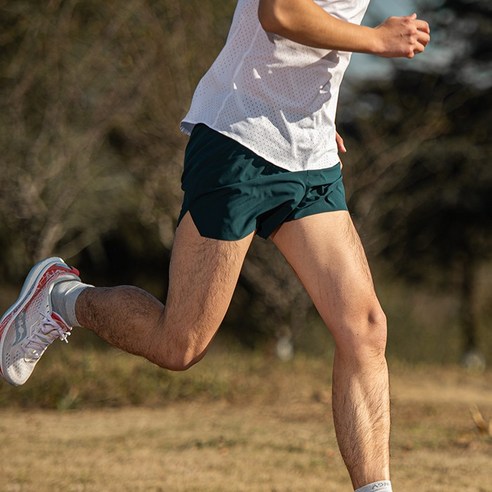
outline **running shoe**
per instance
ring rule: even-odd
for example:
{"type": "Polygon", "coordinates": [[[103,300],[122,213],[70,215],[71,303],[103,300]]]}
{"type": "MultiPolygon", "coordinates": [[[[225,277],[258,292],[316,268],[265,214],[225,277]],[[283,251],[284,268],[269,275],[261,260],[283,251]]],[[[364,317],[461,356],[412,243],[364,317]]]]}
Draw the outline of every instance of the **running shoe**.
{"type": "Polygon", "coordinates": [[[54,257],[38,262],[30,271],[25,281],[17,300],[7,311],[0,320],[0,375],[9,383],[16,386],[24,384],[30,376],[35,366],[50,344],[55,340],[59,338],[66,342],[72,328],[56,313],[52,311],[51,293],[54,285],[60,281],[69,280],[79,280],[79,272],[75,269],[70,267],[60,258],[54,257]]]}

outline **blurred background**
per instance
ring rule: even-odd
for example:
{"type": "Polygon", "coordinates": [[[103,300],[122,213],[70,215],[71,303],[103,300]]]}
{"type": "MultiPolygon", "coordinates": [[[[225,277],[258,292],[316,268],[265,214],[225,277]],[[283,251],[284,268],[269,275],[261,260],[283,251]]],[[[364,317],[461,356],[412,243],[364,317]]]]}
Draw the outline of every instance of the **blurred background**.
{"type": "MultiPolygon", "coordinates": [[[[179,132],[179,122],[188,109],[195,86],[223,45],[235,5],[233,0],[105,0],[10,0],[0,2],[0,308],[11,305],[27,270],[34,261],[55,253],[82,270],[84,281],[100,285],[137,284],[165,300],[168,264],[181,197],[180,176],[186,137],[179,132]]],[[[349,151],[343,159],[348,203],[369,257],[379,295],[389,319],[388,358],[406,363],[460,364],[479,372],[492,360],[492,169],[491,161],[492,5],[489,0],[441,0],[390,2],[375,0],[364,22],[374,26],[390,15],[406,15],[415,11],[432,25],[432,41],[427,51],[413,60],[385,60],[355,54],[343,85],[337,125],[349,151]]],[[[215,344],[217,350],[256,350],[286,359],[300,355],[325,356],[333,351],[332,341],[294,275],[270,243],[256,239],[246,262],[229,312],[215,344]]],[[[78,331],[79,346],[108,350],[95,336],[78,331]]]]}

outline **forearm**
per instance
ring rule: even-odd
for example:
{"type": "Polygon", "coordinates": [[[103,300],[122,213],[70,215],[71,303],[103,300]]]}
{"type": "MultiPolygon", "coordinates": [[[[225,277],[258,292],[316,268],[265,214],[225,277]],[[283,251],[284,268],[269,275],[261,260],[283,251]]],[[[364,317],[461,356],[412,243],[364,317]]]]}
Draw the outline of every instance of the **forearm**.
{"type": "Polygon", "coordinates": [[[275,33],[304,45],[319,48],[365,53],[379,54],[380,51],[376,29],[350,23],[336,18],[325,11],[312,0],[260,0],[258,13],[261,24],[266,31],[275,33]]]}
{"type": "Polygon", "coordinates": [[[381,24],[375,28],[364,27],[341,20],[327,13],[312,0],[259,0],[258,17],[264,29],[305,45],[320,48],[373,54],[386,57],[403,57],[412,58],[417,54],[423,52],[430,40],[430,28],[427,22],[416,18],[417,14],[401,17],[390,17],[381,24]]]}

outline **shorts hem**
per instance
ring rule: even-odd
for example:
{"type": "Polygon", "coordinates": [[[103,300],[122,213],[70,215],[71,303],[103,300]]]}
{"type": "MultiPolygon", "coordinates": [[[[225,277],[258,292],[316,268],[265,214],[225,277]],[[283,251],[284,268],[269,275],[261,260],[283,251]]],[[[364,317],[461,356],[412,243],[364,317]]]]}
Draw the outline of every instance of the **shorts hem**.
{"type": "Polygon", "coordinates": [[[299,213],[292,217],[287,218],[284,222],[289,222],[307,217],[313,215],[317,215],[319,214],[335,212],[344,211],[348,212],[349,211],[347,206],[344,207],[334,208],[322,210],[307,210],[304,212],[299,213]]]}
{"type": "Polygon", "coordinates": [[[256,228],[249,229],[249,228],[242,232],[238,235],[230,232],[206,231],[200,224],[196,219],[191,209],[189,209],[183,214],[183,218],[188,211],[191,218],[201,237],[211,239],[231,242],[232,241],[238,241],[244,239],[252,233],[256,231],[256,228]]]}

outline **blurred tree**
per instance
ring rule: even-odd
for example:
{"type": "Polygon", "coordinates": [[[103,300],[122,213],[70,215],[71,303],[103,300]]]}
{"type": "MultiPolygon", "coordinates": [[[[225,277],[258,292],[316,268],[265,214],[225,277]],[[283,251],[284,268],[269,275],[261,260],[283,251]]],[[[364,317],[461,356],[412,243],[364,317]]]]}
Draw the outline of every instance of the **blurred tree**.
{"type": "Polygon", "coordinates": [[[356,104],[342,117],[347,132],[358,140],[365,153],[359,152],[349,172],[354,174],[350,204],[363,227],[378,228],[381,232],[369,246],[371,254],[382,254],[391,261],[397,271],[408,279],[428,282],[439,273],[443,285],[455,290],[460,300],[460,323],[462,328],[464,359],[479,363],[476,306],[476,280],[478,268],[492,256],[492,174],[489,162],[491,158],[490,117],[492,77],[491,36],[491,7],[489,2],[439,1],[440,8],[421,15],[430,20],[433,30],[432,48],[417,63],[397,62],[392,83],[365,83],[356,104]]]}
{"type": "Polygon", "coordinates": [[[436,268],[440,270],[449,286],[455,288],[460,298],[461,307],[460,314],[464,343],[464,355],[478,351],[476,304],[476,280],[478,268],[492,256],[492,171],[488,162],[492,156],[490,140],[487,129],[487,112],[482,109],[491,105],[491,93],[474,95],[469,91],[460,88],[458,99],[466,101],[466,107],[455,106],[456,99],[452,96],[445,103],[444,110],[448,120],[447,131],[434,140],[423,144],[400,175],[393,180],[393,184],[380,207],[382,228],[385,232],[382,237],[382,252],[397,264],[400,272],[415,280],[420,280],[436,273],[436,268]]]}
{"type": "Polygon", "coordinates": [[[163,243],[169,248],[180,199],[179,182],[182,149],[186,139],[179,133],[179,121],[191,96],[195,81],[205,69],[208,57],[220,48],[221,37],[209,35],[220,29],[228,10],[226,1],[184,2],[134,0],[123,5],[116,1],[105,2],[73,0],[42,3],[32,1],[3,3],[1,7],[2,50],[0,59],[3,87],[0,96],[0,142],[3,148],[0,205],[0,225],[5,255],[1,267],[9,279],[15,276],[34,260],[56,252],[69,258],[98,239],[104,232],[117,228],[118,219],[131,211],[148,226],[157,229],[163,243]]]}
{"type": "Polygon", "coordinates": [[[132,201],[132,178],[126,169],[121,168],[106,144],[106,135],[116,117],[134,112],[146,84],[141,74],[149,67],[152,56],[138,41],[137,35],[126,28],[132,17],[128,10],[97,6],[99,2],[55,1],[44,3],[28,1],[3,3],[1,16],[3,49],[0,61],[3,84],[0,103],[2,160],[0,218],[7,261],[2,265],[9,273],[16,273],[34,260],[56,252],[70,257],[92,242],[103,232],[113,227],[116,218],[132,201]]]}
{"type": "Polygon", "coordinates": [[[448,82],[457,82],[465,86],[471,86],[481,90],[488,90],[492,84],[492,3],[488,0],[436,0],[426,1],[420,0],[419,4],[430,20],[435,35],[432,42],[437,44],[439,49],[436,53],[441,57],[440,61],[437,56],[433,59],[436,64],[435,71],[441,73],[448,82]]]}

